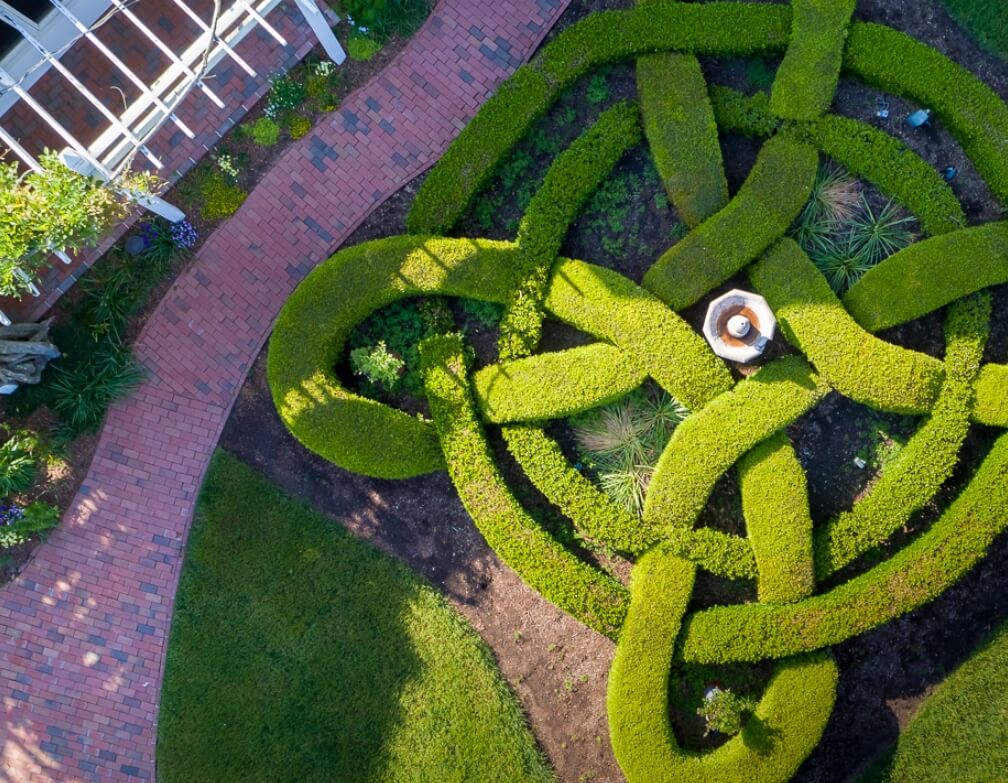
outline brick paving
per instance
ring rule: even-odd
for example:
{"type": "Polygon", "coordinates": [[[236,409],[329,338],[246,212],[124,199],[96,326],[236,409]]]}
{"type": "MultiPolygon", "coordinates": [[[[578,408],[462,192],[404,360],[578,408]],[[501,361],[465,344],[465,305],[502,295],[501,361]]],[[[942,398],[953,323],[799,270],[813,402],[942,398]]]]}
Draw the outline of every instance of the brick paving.
{"type": "Polygon", "coordinates": [[[380,202],[432,163],[490,93],[535,47],[562,12],[568,0],[444,0],[407,48],[378,76],[285,153],[232,219],[218,228],[151,317],[134,349],[149,376],[137,393],[112,408],[87,477],[61,525],[17,579],[0,592],[0,695],[5,721],[0,738],[0,781],[116,782],[153,779],[159,692],[179,566],[198,488],[233,401],[282,304],[303,276],[337,247],[380,202]]]}

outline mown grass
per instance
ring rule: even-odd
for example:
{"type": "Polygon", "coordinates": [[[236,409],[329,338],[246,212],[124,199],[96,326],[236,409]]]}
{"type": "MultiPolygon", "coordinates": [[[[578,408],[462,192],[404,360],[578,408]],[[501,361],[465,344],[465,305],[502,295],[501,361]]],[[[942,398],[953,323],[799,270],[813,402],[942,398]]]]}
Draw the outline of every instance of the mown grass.
{"type": "Polygon", "coordinates": [[[1008,622],[997,631],[989,642],[948,677],[925,702],[901,735],[892,756],[878,765],[863,779],[862,783],[983,783],[1004,780],[1008,770],[1008,622]]]}
{"type": "Polygon", "coordinates": [[[1008,14],[1004,0],[942,0],[943,4],[956,21],[960,24],[985,48],[1004,58],[1008,58],[1008,14]]]}
{"type": "Polygon", "coordinates": [[[438,781],[554,780],[488,648],[435,591],[403,566],[293,500],[234,458],[222,452],[216,455],[204,483],[182,573],[168,653],[158,737],[158,778],[164,783],[252,781],[380,781],[384,783],[438,781]]]}

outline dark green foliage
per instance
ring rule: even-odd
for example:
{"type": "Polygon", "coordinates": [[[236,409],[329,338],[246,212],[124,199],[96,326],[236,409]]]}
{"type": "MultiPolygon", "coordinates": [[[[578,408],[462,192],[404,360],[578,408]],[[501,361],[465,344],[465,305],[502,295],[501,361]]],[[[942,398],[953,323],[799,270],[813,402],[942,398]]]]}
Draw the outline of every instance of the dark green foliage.
{"type": "Polygon", "coordinates": [[[806,202],[816,174],[818,157],[814,149],[785,135],[777,135],[764,145],[749,176],[738,193],[726,207],[701,225],[659,258],[644,276],[644,286],[676,310],[686,307],[737,272],[759,255],[790,226],[806,202]]]}
{"type": "Polygon", "coordinates": [[[27,490],[34,481],[36,470],[36,451],[38,447],[38,437],[28,430],[12,430],[9,426],[0,424],[0,436],[7,436],[0,446],[0,499],[27,490]]]}
{"type": "Polygon", "coordinates": [[[60,417],[70,435],[97,430],[103,420],[108,407],[112,402],[134,390],[144,375],[134,360],[129,348],[116,342],[102,341],[83,357],[77,356],[75,361],[57,365],[51,372],[47,381],[48,388],[47,401],[50,406],[60,417]]]}
{"type": "Polygon", "coordinates": [[[684,54],[665,54],[642,57],[637,63],[637,81],[645,132],[666,192],[685,223],[692,228],[721,209],[728,203],[728,188],[724,173],[720,145],[704,77],[696,57],[684,54]]]}
{"type": "Polygon", "coordinates": [[[872,332],[912,320],[957,299],[986,287],[1008,282],[1008,221],[969,228],[949,235],[939,236],[917,243],[894,255],[865,275],[843,298],[844,305],[859,323],[872,332]]]}
{"type": "Polygon", "coordinates": [[[468,318],[476,322],[485,328],[491,328],[496,326],[500,323],[503,313],[503,308],[496,303],[469,299],[462,299],[460,302],[460,307],[464,315],[468,318]]]}
{"type": "Polygon", "coordinates": [[[1008,204],[1008,108],[993,91],[965,69],[929,47],[900,32],[876,24],[854,23],[851,28],[844,56],[844,70],[878,88],[912,99],[934,111],[960,143],[997,198],[1004,204],[1008,204]]]}
{"type": "MultiPolygon", "coordinates": [[[[418,300],[396,302],[377,311],[352,331],[347,342],[350,353],[360,350],[373,353],[380,342],[385,343],[385,350],[401,360],[403,364],[401,376],[397,382],[380,384],[384,390],[390,392],[400,389],[410,394],[417,395],[422,394],[423,384],[419,366],[418,344],[425,337],[433,333],[421,312],[418,300]]],[[[366,384],[363,389],[371,394],[379,391],[372,385],[366,384]]]]}
{"type": "Polygon", "coordinates": [[[316,783],[449,781],[546,783],[554,780],[515,698],[497,668],[492,652],[458,613],[429,585],[403,564],[278,491],[275,486],[227,454],[218,451],[210,465],[190,533],[176,599],[158,721],[157,776],[164,783],[316,783]]]}
{"type": "Polygon", "coordinates": [[[855,0],[794,0],[791,4],[793,12],[791,40],[775,79],[771,95],[770,108],[777,116],[791,120],[812,120],[818,118],[829,108],[836,90],[848,25],[855,7],[855,0]]]}
{"type": "Polygon", "coordinates": [[[788,238],[777,243],[749,272],[753,285],[769,302],[787,339],[801,351],[830,385],[846,397],[880,410],[921,415],[929,411],[938,395],[944,375],[942,363],[932,357],[876,339],[855,322],[838,300],[827,282],[797,244],[788,238]]]}
{"type": "Polygon", "coordinates": [[[380,43],[393,36],[409,37],[420,27],[428,15],[433,4],[430,0],[340,0],[340,4],[345,14],[351,17],[356,27],[365,27],[370,35],[380,43]]]}
{"type": "Polygon", "coordinates": [[[940,0],[955,20],[969,31],[984,47],[1008,60],[1008,28],[1006,24],[1005,7],[1002,0],[940,0]]]}
{"type": "Polygon", "coordinates": [[[466,508],[489,545],[527,584],[549,600],[587,625],[613,638],[618,634],[626,609],[628,597],[620,582],[579,560],[551,537],[524,510],[508,489],[493,462],[475,410],[467,378],[467,364],[461,339],[458,335],[430,338],[421,344],[427,395],[450,475],[466,508]]]}
{"type": "MultiPolygon", "coordinates": [[[[59,510],[53,506],[40,502],[33,502],[22,509],[17,520],[0,526],[0,549],[8,548],[19,545],[28,541],[34,536],[45,537],[46,533],[58,524],[60,515],[59,510]]],[[[10,518],[10,506],[6,508],[1,516],[10,518]]]]}

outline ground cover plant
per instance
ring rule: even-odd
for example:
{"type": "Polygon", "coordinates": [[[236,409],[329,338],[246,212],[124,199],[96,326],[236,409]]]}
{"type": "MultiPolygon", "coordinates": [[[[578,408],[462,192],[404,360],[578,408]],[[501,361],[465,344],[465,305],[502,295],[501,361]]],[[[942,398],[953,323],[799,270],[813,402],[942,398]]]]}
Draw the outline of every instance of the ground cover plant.
{"type": "Polygon", "coordinates": [[[285,306],[271,341],[268,372],[276,407],[296,438],[326,459],[366,475],[395,479],[447,469],[477,527],[503,560],[549,601],[617,642],[607,695],[614,753],[630,782],[708,779],[786,781],[815,747],[833,708],[838,671],[828,649],[931,601],[977,563],[1008,522],[1008,442],[1002,434],[969,477],[947,486],[971,423],[1006,426],[992,384],[1004,367],[983,359],[992,317],[987,287],[1008,282],[999,224],[967,228],[951,187],[907,146],[858,121],[826,114],[842,73],[930,105],[967,152],[995,195],[1005,202],[1008,109],[989,88],[933,50],[882,26],[850,20],[854,3],[796,2],[786,5],[650,3],[628,11],[595,14],[563,32],[488,102],[423,182],[407,222],[411,235],[378,240],[340,252],[308,277],[285,306]],[[504,305],[498,355],[477,365],[459,334],[428,335],[418,348],[430,419],[360,396],[334,372],[355,326],[371,313],[406,297],[458,296],[504,305]],[[635,58],[640,121],[666,201],[686,227],[634,282],[615,270],[561,256],[569,229],[634,144],[632,103],[606,104],[610,63],[635,58]],[[813,519],[802,461],[788,433],[794,423],[838,394],[880,413],[924,418],[896,453],[878,457],[880,474],[841,513],[813,519]],[[648,478],[642,504],[614,502],[557,433],[556,421],[611,405],[648,377],[688,410],[653,463],[630,459],[648,478]],[[703,666],[770,665],[739,735],[725,742],[690,745],[669,720],[669,685],[703,666]],[[759,367],[733,371],[713,355],[689,323],[695,307],[738,281],[767,297],[785,338],[759,367]],[[522,506],[490,458],[496,431],[529,480],[587,541],[624,557],[630,571],[629,592],[610,565],[566,546],[522,506]],[[707,85],[697,55],[764,55],[784,53],[770,94],[752,97],[707,85]],[[534,152],[540,116],[574,89],[599,108],[564,147],[534,152]],[[486,190],[508,182],[527,189],[516,198],[523,214],[493,240],[452,235],[455,224],[484,224],[486,190]],[[734,195],[726,185],[717,123],[766,141],[734,195]],[[934,313],[946,325],[937,350],[914,349],[875,334],[934,313]],[[721,480],[737,471],[743,524],[705,524],[721,480]],[[558,321],[581,332],[580,342],[545,349],[547,326],[558,321]],[[707,590],[708,575],[741,584],[736,592],[707,590]],[[971,262],[945,270],[935,260],[954,251],[971,262]],[[806,250],[831,241],[837,264],[806,250]],[[582,154],[588,138],[598,155],[582,154]]]}
{"type": "Polygon", "coordinates": [[[169,647],[159,723],[158,773],[161,780],[325,781],[348,780],[548,781],[553,779],[491,654],[465,621],[429,586],[403,566],[283,494],[255,472],[224,452],[217,452],[204,483],[181,578],[169,647]]]}

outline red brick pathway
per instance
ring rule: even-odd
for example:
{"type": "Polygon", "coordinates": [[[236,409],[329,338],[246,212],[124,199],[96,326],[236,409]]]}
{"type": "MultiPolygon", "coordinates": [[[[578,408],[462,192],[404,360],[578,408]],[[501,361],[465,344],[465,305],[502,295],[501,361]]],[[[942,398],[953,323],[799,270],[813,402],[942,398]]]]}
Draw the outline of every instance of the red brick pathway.
{"type": "Polygon", "coordinates": [[[532,51],[563,10],[568,0],[442,0],[425,26],[390,66],[284,155],[232,219],[218,229],[157,308],[135,347],[150,376],[139,391],[110,411],[91,469],[63,523],[14,583],[0,590],[0,694],[5,722],[0,737],[0,781],[112,782],[153,779],[159,689],[181,557],[198,487],[233,401],[281,306],[299,280],[334,249],[376,205],[433,162],[499,82],[532,51]]]}

